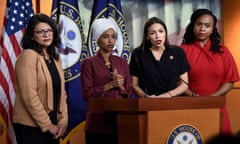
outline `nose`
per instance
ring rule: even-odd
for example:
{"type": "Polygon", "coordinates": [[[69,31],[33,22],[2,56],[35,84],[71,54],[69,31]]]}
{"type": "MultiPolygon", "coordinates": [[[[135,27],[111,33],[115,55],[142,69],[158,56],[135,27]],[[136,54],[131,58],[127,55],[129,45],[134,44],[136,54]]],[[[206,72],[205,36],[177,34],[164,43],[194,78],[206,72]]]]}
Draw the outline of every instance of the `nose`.
{"type": "Polygon", "coordinates": [[[159,33],[161,32],[157,32],[156,34],[156,38],[159,38],[161,34],[159,33]]]}
{"type": "Polygon", "coordinates": [[[113,43],[115,39],[115,38],[110,37],[109,40],[110,43],[113,43]]]}
{"type": "Polygon", "coordinates": [[[200,25],[200,31],[206,30],[205,29],[204,25],[200,25]]]}
{"type": "Polygon", "coordinates": [[[47,30],[43,32],[43,36],[48,36],[50,33],[51,32],[47,30]]]}

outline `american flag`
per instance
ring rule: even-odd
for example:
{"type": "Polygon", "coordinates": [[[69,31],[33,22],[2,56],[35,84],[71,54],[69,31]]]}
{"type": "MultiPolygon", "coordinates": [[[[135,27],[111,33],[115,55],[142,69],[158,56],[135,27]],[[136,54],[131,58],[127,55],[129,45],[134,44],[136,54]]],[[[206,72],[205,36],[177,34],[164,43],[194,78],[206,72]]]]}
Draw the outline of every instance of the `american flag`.
{"type": "Polygon", "coordinates": [[[7,6],[4,18],[4,22],[2,31],[2,35],[0,41],[0,49],[2,49],[2,54],[0,58],[0,115],[1,119],[3,119],[4,123],[4,127],[6,128],[8,133],[7,138],[8,144],[15,144],[16,142],[14,132],[11,123],[13,111],[13,106],[15,98],[15,89],[14,82],[15,84],[14,72],[15,62],[17,57],[21,51],[20,43],[22,38],[25,27],[29,19],[33,14],[32,4],[32,0],[7,0],[7,6]]]}

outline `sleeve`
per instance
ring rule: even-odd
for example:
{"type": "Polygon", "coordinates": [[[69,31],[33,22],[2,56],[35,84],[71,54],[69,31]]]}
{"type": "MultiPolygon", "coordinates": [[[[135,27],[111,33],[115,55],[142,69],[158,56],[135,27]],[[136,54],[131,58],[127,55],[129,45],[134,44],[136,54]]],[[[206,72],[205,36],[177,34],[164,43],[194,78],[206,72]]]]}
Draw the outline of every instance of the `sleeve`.
{"type": "Polygon", "coordinates": [[[227,48],[225,48],[224,52],[223,56],[224,54],[224,61],[223,59],[224,64],[225,74],[224,82],[234,82],[239,81],[239,75],[236,64],[235,63],[234,59],[230,52],[227,48]]]}
{"type": "Polygon", "coordinates": [[[127,93],[128,97],[131,97],[132,93],[132,84],[131,77],[128,64],[125,59],[124,61],[123,59],[124,63],[125,75],[125,86],[126,92],[123,93],[127,93]]]}
{"type": "Polygon", "coordinates": [[[23,53],[23,54],[19,60],[17,61],[15,71],[16,76],[16,80],[18,87],[18,92],[19,92],[24,105],[26,109],[40,128],[43,130],[41,131],[46,131],[53,126],[53,125],[50,120],[47,112],[44,108],[44,107],[39,98],[40,97],[37,92],[38,83],[37,78],[37,67],[36,67],[38,62],[37,53],[36,53],[32,51],[28,50],[23,53]]]}
{"type": "Polygon", "coordinates": [[[186,72],[190,69],[190,66],[186,57],[186,55],[183,49],[179,48],[177,48],[178,50],[180,63],[179,68],[180,66],[179,70],[179,74],[182,74],[186,72]]]}
{"type": "Polygon", "coordinates": [[[83,97],[85,101],[88,101],[89,98],[93,98],[96,97],[101,98],[99,97],[104,97],[104,85],[96,86],[94,86],[94,70],[90,60],[88,59],[85,59],[81,65],[81,84],[83,97]]]}
{"type": "Polygon", "coordinates": [[[129,68],[130,68],[130,74],[134,76],[139,77],[140,73],[139,75],[140,67],[140,60],[137,54],[138,53],[137,48],[134,50],[133,51],[131,57],[129,68]]]}

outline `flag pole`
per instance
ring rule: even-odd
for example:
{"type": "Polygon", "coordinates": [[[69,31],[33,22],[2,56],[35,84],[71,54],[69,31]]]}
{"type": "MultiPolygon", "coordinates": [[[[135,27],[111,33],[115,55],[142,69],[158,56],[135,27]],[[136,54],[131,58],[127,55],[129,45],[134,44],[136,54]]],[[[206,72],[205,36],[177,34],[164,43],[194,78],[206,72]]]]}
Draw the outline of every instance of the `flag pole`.
{"type": "Polygon", "coordinates": [[[36,6],[35,5],[36,11],[36,13],[40,13],[40,0],[35,0],[36,6]]]}

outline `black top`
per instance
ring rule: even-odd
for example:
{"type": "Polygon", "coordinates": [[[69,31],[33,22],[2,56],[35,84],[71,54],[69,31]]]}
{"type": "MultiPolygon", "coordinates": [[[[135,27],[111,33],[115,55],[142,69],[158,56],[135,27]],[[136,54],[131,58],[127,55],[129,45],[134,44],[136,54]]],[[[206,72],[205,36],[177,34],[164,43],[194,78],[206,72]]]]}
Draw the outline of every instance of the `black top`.
{"type": "Polygon", "coordinates": [[[179,76],[184,73],[190,69],[190,67],[187,61],[184,51],[180,48],[176,46],[172,46],[170,47],[165,49],[161,58],[159,61],[155,59],[152,53],[149,48],[145,48],[144,50],[141,48],[137,48],[133,50],[131,58],[130,67],[130,71],[131,75],[138,77],[139,81],[139,85],[141,89],[143,89],[146,93],[150,95],[153,94],[158,95],[162,93],[166,92],[177,87],[177,83],[179,80],[179,76]]]}
{"type": "Polygon", "coordinates": [[[52,80],[53,92],[53,107],[54,105],[53,111],[49,113],[50,118],[53,124],[57,124],[57,113],[59,108],[59,104],[61,88],[61,84],[60,84],[61,82],[59,74],[55,64],[53,60],[52,59],[50,60],[45,60],[46,63],[49,71],[51,75],[52,80]]]}

